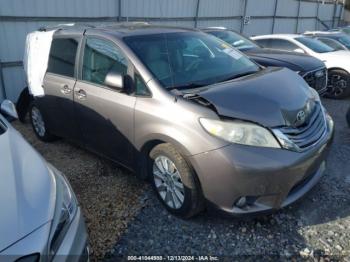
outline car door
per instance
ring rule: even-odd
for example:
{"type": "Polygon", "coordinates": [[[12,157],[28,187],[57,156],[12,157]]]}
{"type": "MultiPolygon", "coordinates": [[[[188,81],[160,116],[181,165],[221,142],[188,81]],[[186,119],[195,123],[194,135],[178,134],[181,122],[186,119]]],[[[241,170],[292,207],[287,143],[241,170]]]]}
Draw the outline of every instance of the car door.
{"type": "Polygon", "coordinates": [[[104,83],[107,73],[111,71],[126,76],[130,68],[128,59],[121,49],[112,41],[104,38],[86,35],[84,41],[80,63],[80,75],[78,80],[74,89],[74,97],[77,120],[86,146],[90,149],[104,155],[109,158],[127,165],[132,164],[134,151],[132,145],[134,134],[134,110],[136,97],[128,94],[122,89],[114,89],[107,86],[104,83]]]}
{"type": "Polygon", "coordinates": [[[51,132],[61,137],[70,138],[74,140],[77,139],[77,127],[74,114],[73,93],[74,86],[76,82],[75,65],[76,65],[78,45],[80,40],[78,36],[73,36],[65,35],[54,38],[51,45],[47,71],[43,81],[43,85],[45,96],[37,100],[45,119],[47,125],[51,132]]]}

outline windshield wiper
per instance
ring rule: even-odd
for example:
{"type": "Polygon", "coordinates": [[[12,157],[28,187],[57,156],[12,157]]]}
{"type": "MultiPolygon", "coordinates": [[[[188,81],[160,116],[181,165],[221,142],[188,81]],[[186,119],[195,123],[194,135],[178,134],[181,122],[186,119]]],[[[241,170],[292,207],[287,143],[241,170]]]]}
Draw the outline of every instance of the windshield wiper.
{"type": "Polygon", "coordinates": [[[208,85],[208,84],[199,83],[193,82],[183,85],[175,86],[173,86],[167,89],[171,90],[178,89],[176,90],[192,89],[202,87],[208,85]]]}
{"type": "Polygon", "coordinates": [[[224,82],[238,78],[248,75],[254,74],[255,73],[259,71],[248,71],[246,72],[245,72],[233,75],[220,81],[220,82],[224,82]]]}

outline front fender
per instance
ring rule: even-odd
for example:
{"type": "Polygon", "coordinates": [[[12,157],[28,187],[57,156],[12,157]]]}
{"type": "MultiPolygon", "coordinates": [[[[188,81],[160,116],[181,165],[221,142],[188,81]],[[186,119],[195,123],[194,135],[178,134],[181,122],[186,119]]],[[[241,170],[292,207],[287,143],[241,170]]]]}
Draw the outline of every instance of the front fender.
{"type": "Polygon", "coordinates": [[[173,144],[184,156],[189,156],[213,150],[223,146],[227,144],[227,142],[219,139],[208,134],[199,123],[199,118],[204,117],[217,118],[216,113],[207,108],[188,101],[184,99],[178,99],[177,102],[171,101],[162,101],[155,99],[138,99],[136,104],[135,113],[135,124],[134,147],[140,152],[144,145],[151,141],[161,141],[173,144]]]}

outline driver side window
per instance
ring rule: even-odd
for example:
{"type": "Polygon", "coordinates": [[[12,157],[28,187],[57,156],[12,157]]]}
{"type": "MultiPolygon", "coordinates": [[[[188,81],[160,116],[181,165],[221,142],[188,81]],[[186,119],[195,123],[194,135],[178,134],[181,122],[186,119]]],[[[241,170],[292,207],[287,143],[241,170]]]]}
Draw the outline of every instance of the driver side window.
{"type": "Polygon", "coordinates": [[[104,85],[105,80],[106,76],[109,72],[114,72],[123,75],[127,74],[128,63],[126,58],[122,52],[115,44],[110,41],[98,38],[88,37],[85,44],[83,62],[82,80],[101,85],[104,85]]]}

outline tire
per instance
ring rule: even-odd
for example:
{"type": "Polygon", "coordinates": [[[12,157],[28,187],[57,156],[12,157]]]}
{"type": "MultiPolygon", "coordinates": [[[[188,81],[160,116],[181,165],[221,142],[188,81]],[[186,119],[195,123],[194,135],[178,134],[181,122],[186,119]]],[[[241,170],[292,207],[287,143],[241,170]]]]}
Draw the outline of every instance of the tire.
{"type": "Polygon", "coordinates": [[[325,96],[329,98],[338,99],[342,99],[349,96],[350,94],[350,74],[345,71],[338,69],[333,69],[335,70],[330,70],[328,74],[328,83],[327,90],[325,96]]]}
{"type": "Polygon", "coordinates": [[[41,141],[46,142],[51,142],[57,140],[57,137],[51,134],[47,128],[45,121],[41,112],[38,106],[33,102],[30,106],[29,109],[29,114],[30,120],[33,130],[35,134],[41,141]]]}
{"type": "Polygon", "coordinates": [[[190,167],[186,161],[181,155],[171,144],[166,143],[164,144],[160,144],[153,148],[150,153],[150,159],[149,172],[154,190],[162,203],[170,213],[182,218],[189,218],[197,214],[204,209],[204,199],[201,192],[200,185],[194,170],[190,167]],[[163,175],[160,167],[164,167],[163,163],[168,163],[170,173],[163,172],[163,175]],[[183,185],[182,191],[179,184],[183,185]],[[171,163],[175,164],[173,167],[171,163]],[[183,198],[180,197],[182,193],[183,198]]]}
{"type": "Polygon", "coordinates": [[[33,99],[32,95],[30,95],[28,87],[24,88],[19,97],[16,104],[16,108],[18,115],[19,120],[23,123],[27,122],[26,121],[26,117],[29,110],[30,104],[32,103],[33,99]]]}

